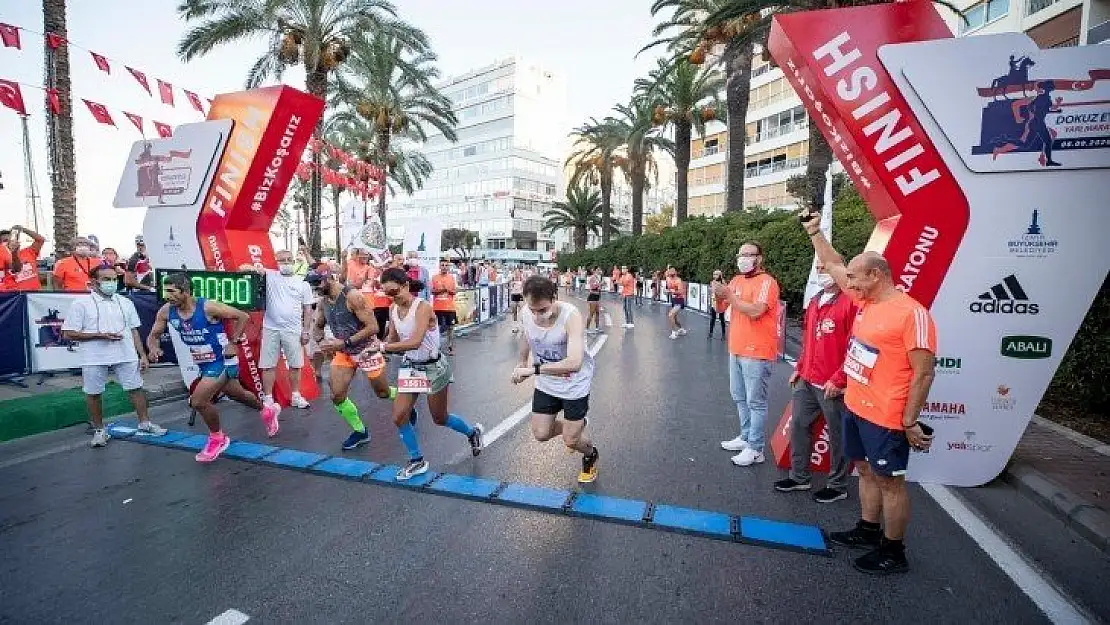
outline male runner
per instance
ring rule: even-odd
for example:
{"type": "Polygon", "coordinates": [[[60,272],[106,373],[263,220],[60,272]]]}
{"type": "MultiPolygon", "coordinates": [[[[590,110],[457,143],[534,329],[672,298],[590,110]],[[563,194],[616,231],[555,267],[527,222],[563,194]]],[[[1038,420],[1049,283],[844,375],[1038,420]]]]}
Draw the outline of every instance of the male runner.
{"type": "Polygon", "coordinates": [[[446,260],[441,260],[439,273],[431,279],[431,287],[433,298],[433,309],[437,320],[440,333],[446,336],[446,353],[454,356],[454,327],[457,322],[457,315],[455,307],[455,296],[458,290],[458,285],[456,279],[450,272],[451,263],[446,260]]]}
{"type": "MultiPolygon", "coordinates": [[[[314,321],[314,337],[321,351],[332,357],[329,373],[329,385],[333,406],[353,431],[342,444],[342,450],[352,450],[370,441],[370,434],[361,419],[357,407],[347,395],[357,368],[364,371],[375,394],[382,399],[392,399],[396,393],[389,386],[384,375],[386,364],[376,337],[379,327],[363,293],[350,286],[341,285],[330,271],[326,273],[312,272],[305,279],[320,297],[314,321]],[[325,327],[329,328],[334,338],[325,339],[325,327]]],[[[415,411],[411,411],[410,420],[416,421],[415,411]]]]}
{"type": "Polygon", "coordinates": [[[512,314],[513,322],[512,333],[516,334],[520,331],[519,320],[519,309],[523,300],[523,288],[524,280],[520,270],[517,269],[512,272],[510,280],[510,307],[512,314]]]}
{"type": "Polygon", "coordinates": [[[525,341],[521,343],[520,361],[511,378],[514,385],[532,376],[536,378],[532,404],[531,429],[537,441],[545,442],[561,434],[566,446],[583,454],[582,470],[578,477],[579,484],[596,481],[599,454],[595,445],[584,436],[589,395],[594,368],[594,358],[586,351],[584,325],[581,315],[574,304],[557,301],[557,286],[549,280],[538,276],[526,280],[523,291],[527,306],[524,313],[525,341]],[[563,422],[556,419],[559,411],[563,412],[563,422]]]}
{"type": "Polygon", "coordinates": [[[420,292],[422,285],[411,280],[403,269],[391,268],[382,273],[381,279],[383,291],[393,299],[388,340],[381,346],[384,352],[404,354],[398,375],[398,391],[393,408],[393,420],[409,456],[409,463],[397,473],[396,480],[405,481],[428,470],[428,463],[424,460],[410,414],[414,413],[418,394],[426,394],[429,412],[437,425],[447,427],[467,437],[474,456],[480,455],[483,445],[481,424],[471,425],[458,416],[448,412],[448,393],[451,377],[451,364],[439,351],[439,329],[432,307],[425,301],[414,296],[413,291],[420,292]]]}
{"type": "Polygon", "coordinates": [[[627,266],[622,266],[619,282],[624,318],[624,322],[623,327],[627,329],[635,328],[632,310],[633,301],[635,297],[636,279],[632,274],[627,266]]]}
{"type": "Polygon", "coordinates": [[[676,339],[687,334],[686,329],[682,326],[679,318],[681,311],[685,309],[685,303],[686,285],[678,276],[677,271],[672,267],[667,267],[666,288],[670,295],[670,306],[668,314],[668,319],[671,330],[670,339],[676,339]]]}
{"type": "Polygon", "coordinates": [[[197,462],[212,462],[230,445],[231,440],[221,429],[219,414],[214,404],[214,398],[221,393],[253,409],[259,409],[269,437],[274,437],[279,431],[277,412],[272,406],[263,406],[260,398],[243,387],[239,381],[238,355],[236,345],[243,341],[243,333],[249,320],[248,314],[219,302],[193,297],[189,278],[183,273],[173,273],[166,277],[164,292],[167,303],[159,309],[147,341],[149,360],[156,363],[162,356],[160,341],[169,324],[177,331],[201,374],[190,394],[189,405],[201,415],[210,432],[204,448],[196,455],[197,462]],[[224,323],[232,321],[230,336],[226,335],[224,323]]]}
{"type": "Polygon", "coordinates": [[[588,316],[586,322],[586,332],[596,334],[601,332],[600,321],[600,303],[602,283],[602,272],[599,266],[587,279],[587,283],[588,293],[587,297],[588,309],[588,316]],[[593,328],[589,328],[592,322],[593,328]]]}

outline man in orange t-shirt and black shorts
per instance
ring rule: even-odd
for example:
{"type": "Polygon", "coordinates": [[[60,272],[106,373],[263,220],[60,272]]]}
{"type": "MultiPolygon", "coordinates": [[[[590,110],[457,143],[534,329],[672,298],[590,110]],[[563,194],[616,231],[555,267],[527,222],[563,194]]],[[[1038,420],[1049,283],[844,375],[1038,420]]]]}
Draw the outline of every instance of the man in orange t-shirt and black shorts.
{"type": "Polygon", "coordinates": [[[457,315],[455,307],[455,298],[458,288],[455,278],[450,272],[450,262],[446,260],[441,260],[439,273],[431,278],[431,290],[433,301],[433,310],[437,320],[441,336],[446,335],[446,352],[449,356],[454,354],[454,340],[453,329],[457,322],[457,315]]]}
{"type": "Polygon", "coordinates": [[[859,305],[843,369],[848,376],[844,397],[846,411],[844,425],[845,455],[855,462],[860,474],[861,519],[852,530],[831,533],[828,538],[836,544],[871,550],[854,561],[855,568],[869,574],[901,573],[909,569],[902,540],[909,520],[910,504],[905,478],[911,447],[927,451],[932,441],[931,428],[918,421],[933,381],[937,343],[935,324],[927,309],[907,294],[895,288],[889,264],[876,252],[864,252],[846,264],[820,232],[820,214],[803,213],[801,217],[821,262],[843,291],[859,305]]]}

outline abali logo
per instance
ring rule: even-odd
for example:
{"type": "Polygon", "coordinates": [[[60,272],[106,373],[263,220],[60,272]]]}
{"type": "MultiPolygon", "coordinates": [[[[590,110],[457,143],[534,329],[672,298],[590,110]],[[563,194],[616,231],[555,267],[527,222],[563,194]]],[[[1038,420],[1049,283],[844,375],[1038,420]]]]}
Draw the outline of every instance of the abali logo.
{"type": "Polygon", "coordinates": [[[1000,314],[1024,314],[1035,315],[1039,313],[1039,305],[1031,302],[1024,289],[1017,279],[1015,275],[1011,274],[985,292],[979,295],[976,301],[971,303],[969,308],[972,313],[1000,314]]]}
{"type": "Polygon", "coordinates": [[[1014,335],[1012,336],[1004,336],[1001,341],[1000,351],[1003,356],[1019,359],[1043,359],[1051,356],[1053,342],[1051,338],[1032,335],[1014,335]]]}

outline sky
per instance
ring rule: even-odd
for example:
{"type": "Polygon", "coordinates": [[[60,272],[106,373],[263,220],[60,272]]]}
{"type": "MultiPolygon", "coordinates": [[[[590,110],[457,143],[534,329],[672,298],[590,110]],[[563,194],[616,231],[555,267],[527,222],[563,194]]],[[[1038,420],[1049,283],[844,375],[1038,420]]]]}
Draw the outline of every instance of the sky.
{"type": "MultiPolygon", "coordinates": [[[[103,246],[112,246],[125,256],[132,252],[134,236],[140,233],[145,208],[117,209],[110,206],[131,144],[143,137],[121,112],[125,110],[145,118],[147,136],[156,136],[149,119],[174,125],[202,120],[185,100],[180,87],[207,97],[242,89],[248,68],[264,49],[262,39],[220,48],[187,64],[176,58],[176,46],[188,27],[174,12],[179,0],[70,0],[68,16],[69,38],[76,47],[69,49],[73,80],[79,234],[96,234],[103,246]],[[115,118],[116,128],[96,123],[81,98],[104,104],[115,118]],[[176,108],[165,105],[157,98],[156,77],[174,84],[176,108]],[[150,98],[123,66],[145,71],[156,94],[150,98]],[[86,48],[110,58],[111,72],[108,76],[97,69],[86,48]]],[[[400,17],[426,31],[445,75],[458,74],[515,54],[532,59],[567,76],[569,130],[592,116],[601,116],[630,96],[634,79],[646,74],[654,64],[652,52],[635,57],[638,50],[649,41],[653,23],[647,0],[565,0],[543,3],[533,0],[394,0],[400,17]]],[[[22,130],[18,114],[0,107],[0,228],[16,223],[32,225],[24,177],[22,130]]],[[[23,93],[29,112],[29,141],[40,200],[40,231],[50,239],[52,234],[42,91],[24,86],[23,93]]],[[[42,36],[21,30],[22,50],[0,47],[0,78],[39,86],[43,85],[42,36]]],[[[0,22],[42,32],[41,2],[34,0],[0,1],[0,22]]],[[[303,72],[294,68],[283,76],[286,84],[303,89],[303,72]]]]}

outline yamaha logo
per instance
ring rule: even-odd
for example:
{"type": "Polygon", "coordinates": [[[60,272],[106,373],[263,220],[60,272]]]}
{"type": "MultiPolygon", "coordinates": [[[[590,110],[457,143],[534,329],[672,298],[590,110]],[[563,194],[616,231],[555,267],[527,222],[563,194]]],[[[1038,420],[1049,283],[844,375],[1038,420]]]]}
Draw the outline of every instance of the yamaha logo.
{"type": "Polygon", "coordinates": [[[983,314],[1008,314],[1031,315],[1039,314],[1039,304],[1032,302],[1015,275],[1011,274],[985,292],[979,295],[976,301],[972,302],[969,308],[972,313],[983,314]]]}

